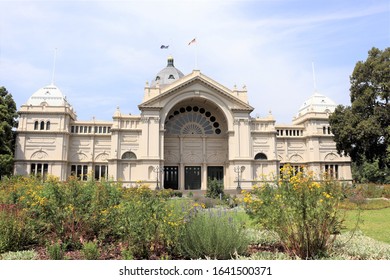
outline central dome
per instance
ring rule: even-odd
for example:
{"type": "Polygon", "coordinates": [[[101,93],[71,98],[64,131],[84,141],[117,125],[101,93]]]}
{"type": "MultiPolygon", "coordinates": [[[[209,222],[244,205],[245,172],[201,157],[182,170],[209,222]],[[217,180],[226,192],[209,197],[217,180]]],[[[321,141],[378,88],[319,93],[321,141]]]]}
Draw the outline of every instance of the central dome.
{"type": "Polygon", "coordinates": [[[174,67],[174,60],[172,56],[169,56],[167,62],[167,66],[159,72],[157,74],[153,81],[152,79],[151,86],[152,87],[156,87],[158,86],[163,87],[172,83],[184,76],[184,75],[181,71],[174,67]]]}

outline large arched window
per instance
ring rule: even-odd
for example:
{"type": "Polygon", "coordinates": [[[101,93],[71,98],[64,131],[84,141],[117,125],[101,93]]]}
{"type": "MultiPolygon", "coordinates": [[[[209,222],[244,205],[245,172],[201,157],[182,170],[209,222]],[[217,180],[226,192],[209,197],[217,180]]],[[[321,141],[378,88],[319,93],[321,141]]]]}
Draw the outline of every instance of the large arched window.
{"type": "Polygon", "coordinates": [[[44,130],[45,125],[44,121],[41,121],[40,126],[40,130],[44,130]]]}
{"type": "Polygon", "coordinates": [[[135,154],[136,153],[134,153],[130,151],[127,151],[129,152],[125,152],[122,156],[121,159],[128,160],[136,160],[137,158],[135,154]]]}
{"type": "Polygon", "coordinates": [[[258,153],[256,154],[254,159],[257,160],[267,160],[267,156],[263,153],[258,153]]]}
{"type": "Polygon", "coordinates": [[[168,117],[165,126],[167,134],[178,135],[182,134],[187,135],[206,135],[215,134],[219,135],[222,131],[219,123],[216,116],[206,109],[202,107],[196,106],[185,106],[175,109],[168,117]]]}

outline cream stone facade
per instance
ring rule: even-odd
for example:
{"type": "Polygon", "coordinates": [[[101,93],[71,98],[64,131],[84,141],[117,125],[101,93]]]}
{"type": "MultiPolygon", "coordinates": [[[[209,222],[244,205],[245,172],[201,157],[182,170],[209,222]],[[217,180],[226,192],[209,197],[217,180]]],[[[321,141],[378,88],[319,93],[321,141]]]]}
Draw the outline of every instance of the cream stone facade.
{"type": "Polygon", "coordinates": [[[123,182],[125,186],[133,186],[139,181],[149,183],[151,187],[168,188],[183,190],[206,189],[208,178],[215,178],[223,182],[225,189],[235,189],[239,184],[242,189],[250,189],[255,182],[265,180],[265,175],[278,175],[281,165],[289,164],[298,168],[304,166],[318,174],[327,172],[339,180],[351,181],[350,158],[338,155],[329,127],[328,117],[337,105],[326,96],[316,93],[305,101],[290,125],[277,124],[271,113],[263,118],[254,118],[250,115],[254,108],[249,105],[246,87],[239,89],[229,89],[196,70],[186,76],[175,68],[173,58],[169,56],[168,63],[144,89],[144,98],[139,107],[140,115],[123,114],[118,107],[111,121],[82,121],[77,119],[74,109],[55,85],[39,88],[19,110],[20,114],[15,159],[15,174],[26,175],[32,174],[43,176],[50,174],[57,176],[63,181],[73,174],[81,180],[104,178],[123,182]]]}

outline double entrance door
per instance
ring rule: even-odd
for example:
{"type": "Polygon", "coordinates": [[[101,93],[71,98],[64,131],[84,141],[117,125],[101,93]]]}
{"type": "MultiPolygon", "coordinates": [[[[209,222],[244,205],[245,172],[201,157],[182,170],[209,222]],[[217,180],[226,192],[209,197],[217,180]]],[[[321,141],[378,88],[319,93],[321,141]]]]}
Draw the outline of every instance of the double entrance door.
{"type": "MultiPolygon", "coordinates": [[[[191,190],[200,190],[202,183],[202,166],[184,166],[184,188],[180,188],[180,189],[191,190]]],[[[170,188],[175,190],[179,190],[179,167],[177,166],[164,166],[164,188],[170,188]]],[[[219,181],[223,182],[223,178],[224,174],[223,166],[207,166],[207,179],[216,179],[219,181]]]]}

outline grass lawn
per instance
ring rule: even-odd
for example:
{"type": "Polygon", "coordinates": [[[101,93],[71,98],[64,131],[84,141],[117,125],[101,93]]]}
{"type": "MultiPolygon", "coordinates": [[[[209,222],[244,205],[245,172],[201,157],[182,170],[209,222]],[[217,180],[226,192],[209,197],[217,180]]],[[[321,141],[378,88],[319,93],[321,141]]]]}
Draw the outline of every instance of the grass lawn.
{"type": "MultiPolygon", "coordinates": [[[[362,210],[360,216],[361,222],[357,228],[363,232],[363,234],[374,239],[385,242],[390,244],[390,208],[383,208],[385,209],[373,210],[362,210]]],[[[347,210],[345,220],[346,232],[354,229],[358,215],[358,210],[347,210]]]]}

